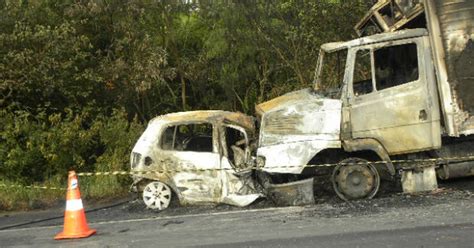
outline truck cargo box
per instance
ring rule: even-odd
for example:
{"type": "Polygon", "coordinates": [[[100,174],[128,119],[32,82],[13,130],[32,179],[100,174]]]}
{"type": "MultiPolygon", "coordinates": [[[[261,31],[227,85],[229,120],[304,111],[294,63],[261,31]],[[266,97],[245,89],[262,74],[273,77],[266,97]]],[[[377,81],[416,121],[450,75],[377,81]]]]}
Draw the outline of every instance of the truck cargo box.
{"type": "Polygon", "coordinates": [[[446,130],[450,136],[458,136],[462,134],[466,135],[474,133],[474,25],[474,1],[470,0],[426,0],[425,7],[428,27],[433,46],[434,63],[437,71],[439,93],[444,114],[446,130]]]}
{"type": "Polygon", "coordinates": [[[432,46],[432,52],[436,73],[444,123],[445,135],[456,136],[474,134],[474,0],[421,0],[417,1],[397,0],[379,0],[355,27],[357,33],[362,36],[380,32],[392,32],[396,30],[411,28],[428,28],[432,46]]]}

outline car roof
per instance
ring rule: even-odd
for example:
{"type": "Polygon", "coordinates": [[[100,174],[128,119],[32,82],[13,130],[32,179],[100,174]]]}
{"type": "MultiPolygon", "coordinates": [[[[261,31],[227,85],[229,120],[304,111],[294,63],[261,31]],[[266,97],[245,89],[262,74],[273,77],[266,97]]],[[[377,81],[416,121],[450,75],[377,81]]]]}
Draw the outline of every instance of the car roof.
{"type": "Polygon", "coordinates": [[[255,131],[254,118],[239,112],[233,112],[218,110],[200,110],[196,111],[191,111],[171,113],[155,117],[150,123],[155,121],[166,122],[178,123],[195,122],[211,122],[216,123],[220,122],[239,125],[248,130],[253,132],[255,131]]]}

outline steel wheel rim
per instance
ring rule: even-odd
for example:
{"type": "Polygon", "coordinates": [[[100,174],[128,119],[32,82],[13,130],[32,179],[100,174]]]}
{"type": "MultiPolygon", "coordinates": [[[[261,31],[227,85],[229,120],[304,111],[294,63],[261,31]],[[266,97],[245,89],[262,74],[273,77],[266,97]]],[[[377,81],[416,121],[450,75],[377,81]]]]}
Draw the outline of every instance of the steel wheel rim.
{"type": "Polygon", "coordinates": [[[144,203],[148,207],[146,208],[162,210],[167,208],[169,205],[171,201],[172,193],[171,189],[165,184],[161,182],[156,181],[148,184],[145,187],[142,194],[144,203]]]}
{"type": "Polygon", "coordinates": [[[365,199],[370,199],[374,197],[377,193],[380,186],[380,177],[377,170],[373,165],[369,164],[367,160],[356,158],[350,158],[342,161],[341,160],[341,164],[337,165],[333,171],[332,177],[332,181],[334,190],[339,197],[344,200],[365,199]],[[359,195],[355,196],[348,195],[347,187],[356,185],[358,183],[366,183],[365,187],[370,187],[370,190],[365,191],[364,194],[357,192],[359,195]],[[352,174],[354,172],[355,177],[360,177],[360,175],[371,176],[356,182],[359,180],[353,180],[355,178],[345,178],[353,181],[346,184],[341,183],[341,177],[342,177],[348,174],[352,174]],[[344,175],[340,176],[341,173],[345,173],[344,175]]]}

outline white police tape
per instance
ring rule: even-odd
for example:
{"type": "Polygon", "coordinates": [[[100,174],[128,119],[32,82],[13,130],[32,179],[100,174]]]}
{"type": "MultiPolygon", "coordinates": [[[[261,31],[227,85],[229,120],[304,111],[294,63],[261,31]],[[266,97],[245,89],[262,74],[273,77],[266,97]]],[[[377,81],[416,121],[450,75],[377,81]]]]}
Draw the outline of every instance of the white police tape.
{"type": "MultiPolygon", "coordinates": [[[[392,160],[391,164],[398,164],[398,170],[407,170],[415,168],[420,168],[428,166],[447,164],[454,162],[469,161],[474,161],[474,156],[465,156],[461,157],[436,158],[403,160],[392,160]]],[[[227,171],[225,170],[236,171],[232,168],[198,169],[200,168],[190,168],[188,169],[164,170],[152,170],[154,169],[143,171],[112,171],[90,172],[81,172],[77,173],[77,176],[107,176],[111,175],[115,176],[120,175],[136,175],[157,174],[183,172],[193,172],[216,171],[227,171]]],[[[370,164],[374,165],[381,164],[387,164],[387,161],[366,161],[368,162],[346,163],[332,163],[308,165],[287,166],[271,167],[274,168],[300,168],[329,167],[334,167],[338,165],[370,164]]],[[[13,184],[0,183],[0,187],[13,188],[41,189],[54,190],[66,190],[65,188],[44,186],[35,186],[37,185],[28,186],[13,184]]],[[[261,170],[263,169],[260,167],[253,166],[246,169],[261,170]]],[[[70,187],[74,187],[73,182],[70,187]]],[[[75,185],[77,186],[77,181],[75,185]]]]}

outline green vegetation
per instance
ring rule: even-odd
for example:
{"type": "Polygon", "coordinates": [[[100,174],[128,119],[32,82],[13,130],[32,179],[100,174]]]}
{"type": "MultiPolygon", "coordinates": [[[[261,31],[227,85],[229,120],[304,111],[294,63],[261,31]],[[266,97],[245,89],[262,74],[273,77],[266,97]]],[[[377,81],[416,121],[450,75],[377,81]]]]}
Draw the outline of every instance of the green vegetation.
{"type": "MultiPolygon", "coordinates": [[[[350,39],[354,36],[352,28],[367,8],[365,1],[343,1],[327,0],[305,1],[200,1],[199,5],[182,3],[178,1],[135,0],[131,1],[109,0],[82,1],[60,0],[29,1],[23,0],[0,0],[0,137],[0,183],[52,185],[64,188],[68,170],[91,171],[127,170],[130,150],[149,120],[157,115],[177,111],[203,109],[222,109],[252,114],[256,103],[264,101],[293,90],[311,86],[319,46],[325,42],[350,39]]],[[[0,188],[0,209],[35,208],[37,202],[49,203],[65,192],[0,188]]],[[[84,197],[100,198],[127,192],[129,182],[123,177],[106,177],[102,178],[80,178],[84,197]]]]}

